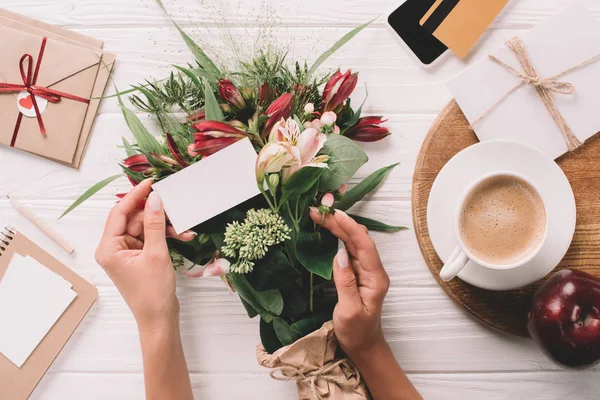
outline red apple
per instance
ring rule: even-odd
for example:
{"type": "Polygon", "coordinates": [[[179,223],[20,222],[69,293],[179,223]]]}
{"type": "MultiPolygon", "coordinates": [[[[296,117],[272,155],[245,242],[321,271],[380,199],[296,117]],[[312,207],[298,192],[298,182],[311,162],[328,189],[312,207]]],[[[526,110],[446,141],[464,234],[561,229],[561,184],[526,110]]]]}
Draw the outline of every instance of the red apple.
{"type": "Polygon", "coordinates": [[[600,279],[586,273],[575,270],[563,270],[556,273],[538,290],[533,299],[532,309],[529,315],[528,329],[531,336],[553,360],[563,365],[574,368],[583,368],[592,367],[600,361],[600,279]]]}

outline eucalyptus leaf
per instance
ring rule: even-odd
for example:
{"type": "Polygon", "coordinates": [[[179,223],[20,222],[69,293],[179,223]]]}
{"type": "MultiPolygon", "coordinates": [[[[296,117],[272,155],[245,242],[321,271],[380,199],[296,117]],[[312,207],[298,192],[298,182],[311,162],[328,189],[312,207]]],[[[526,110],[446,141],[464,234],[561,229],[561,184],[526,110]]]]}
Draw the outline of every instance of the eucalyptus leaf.
{"type": "Polygon", "coordinates": [[[349,32],[345,35],[337,42],[320,56],[314,63],[310,68],[307,75],[312,76],[317,70],[326,60],[355,36],[377,19],[377,17],[369,22],[358,27],[349,32]]]}
{"type": "Polygon", "coordinates": [[[392,169],[396,167],[400,163],[397,163],[377,170],[351,189],[347,191],[341,199],[334,204],[334,208],[339,210],[346,211],[372,191],[378,187],[381,182],[385,179],[392,169]]]}
{"type": "Polygon", "coordinates": [[[58,218],[59,220],[68,214],[92,196],[105,187],[117,179],[124,176],[123,174],[119,174],[107,178],[97,183],[90,188],[85,192],[58,218]]]}
{"type": "Polygon", "coordinates": [[[278,338],[282,345],[286,346],[291,344],[300,339],[300,335],[292,330],[290,329],[290,325],[284,320],[280,318],[273,318],[273,327],[276,334],[278,338]]]}
{"type": "Polygon", "coordinates": [[[333,191],[339,189],[343,184],[347,183],[358,170],[363,165],[368,161],[368,157],[362,148],[357,143],[346,137],[339,135],[330,135],[320,153],[329,156],[328,167],[323,173],[320,178],[319,185],[319,191],[324,192],[333,191]]]}
{"type": "Polygon", "coordinates": [[[258,314],[258,312],[248,303],[243,299],[241,297],[240,299],[247,313],[249,318],[251,319],[257,316],[258,314]]]}
{"type": "Polygon", "coordinates": [[[122,137],[123,146],[125,150],[128,157],[130,157],[136,155],[137,153],[135,150],[127,140],[125,137],[122,137]]]}
{"type": "Polygon", "coordinates": [[[272,354],[278,350],[283,347],[277,336],[272,322],[269,323],[261,319],[260,324],[260,334],[261,342],[266,351],[270,354],[272,354]]]}
{"type": "Polygon", "coordinates": [[[371,231],[391,233],[409,229],[407,227],[399,226],[391,226],[382,222],[372,219],[355,215],[350,215],[356,222],[363,225],[371,231]]]}
{"type": "Polygon", "coordinates": [[[206,115],[204,119],[214,121],[224,121],[224,116],[221,108],[208,81],[205,80],[205,107],[206,115]]]}
{"type": "Polygon", "coordinates": [[[332,276],[333,261],[338,249],[338,239],[327,230],[323,229],[317,232],[300,232],[297,239],[296,248],[297,256],[302,265],[309,271],[320,276],[326,280],[330,280],[332,276]]]}
{"type": "Polygon", "coordinates": [[[163,152],[163,148],[154,136],[149,133],[134,112],[125,107],[120,96],[118,98],[119,106],[121,109],[125,120],[136,141],[137,146],[141,149],[150,153],[160,154],[163,152]]]}
{"type": "Polygon", "coordinates": [[[213,81],[216,82],[222,75],[221,71],[218,68],[213,62],[205,53],[183,30],[173,19],[168,13],[166,9],[161,0],[156,0],[158,4],[165,13],[167,15],[168,15],[174,25],[179,32],[187,46],[194,56],[199,65],[211,76],[213,81]]]}

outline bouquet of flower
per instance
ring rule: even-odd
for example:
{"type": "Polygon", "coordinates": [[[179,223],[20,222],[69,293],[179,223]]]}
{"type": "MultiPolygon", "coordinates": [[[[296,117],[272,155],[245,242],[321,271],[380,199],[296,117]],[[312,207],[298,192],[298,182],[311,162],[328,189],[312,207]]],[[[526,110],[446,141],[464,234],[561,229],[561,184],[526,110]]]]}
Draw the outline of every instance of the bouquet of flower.
{"type": "MultiPolygon", "coordinates": [[[[262,194],[192,229],[199,235],[191,243],[168,238],[174,266],[187,277],[220,276],[238,295],[250,318],[260,316],[260,337],[265,350],[271,354],[318,330],[330,319],[337,300],[331,283],[333,259],[338,249],[338,241],[332,234],[313,223],[309,217],[309,209],[316,206],[323,215],[337,210],[347,210],[378,186],[395,165],[377,171],[350,189],[347,183],[368,158],[357,141],[370,142],[386,138],[389,134],[381,116],[361,116],[362,107],[354,109],[349,98],[357,86],[358,74],[348,72],[318,73],[319,67],[327,58],[369,24],[365,24],[348,33],[310,66],[304,62],[287,63],[285,54],[269,51],[260,53],[255,59],[240,63],[234,72],[225,73],[176,25],[197,61],[194,65],[180,66],[164,81],[149,81],[117,95],[125,119],[136,141],[133,145],[123,138],[123,146],[127,156],[120,165],[133,186],[150,177],[159,181],[243,139],[249,138],[258,153],[256,168],[256,182],[262,194]],[[133,105],[155,117],[163,132],[162,139],[152,136],[134,113],[123,105],[121,94],[134,93],[131,99],[133,105]]],[[[370,219],[352,216],[371,230],[391,232],[401,229],[370,219]]],[[[84,193],[65,213],[69,212],[121,174],[106,179],[84,193]]],[[[330,347],[331,335],[324,334],[330,347]]]]}

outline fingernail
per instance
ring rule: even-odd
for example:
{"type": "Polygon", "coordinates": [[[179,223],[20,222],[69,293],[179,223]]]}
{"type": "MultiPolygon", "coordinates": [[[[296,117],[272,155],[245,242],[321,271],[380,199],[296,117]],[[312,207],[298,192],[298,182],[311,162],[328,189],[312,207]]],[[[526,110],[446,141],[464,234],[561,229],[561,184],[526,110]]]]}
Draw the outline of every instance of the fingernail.
{"type": "Polygon", "coordinates": [[[321,213],[317,207],[309,207],[310,211],[313,212],[320,214],[321,214],[321,213]]]}
{"type": "Polygon", "coordinates": [[[342,248],[338,251],[337,256],[337,261],[339,268],[344,269],[349,267],[349,257],[347,252],[345,248],[342,248]]]}
{"type": "Polygon", "coordinates": [[[199,234],[194,231],[192,231],[188,230],[187,232],[186,230],[186,233],[191,235],[195,237],[199,236],[197,235],[199,234]]]}
{"type": "Polygon", "coordinates": [[[349,217],[344,211],[340,210],[335,210],[335,215],[339,214],[344,218],[349,218],[349,217]]]}
{"type": "Polygon", "coordinates": [[[156,192],[151,192],[149,196],[147,201],[148,207],[150,211],[157,211],[161,210],[162,206],[162,204],[161,200],[159,196],[156,192]]]}

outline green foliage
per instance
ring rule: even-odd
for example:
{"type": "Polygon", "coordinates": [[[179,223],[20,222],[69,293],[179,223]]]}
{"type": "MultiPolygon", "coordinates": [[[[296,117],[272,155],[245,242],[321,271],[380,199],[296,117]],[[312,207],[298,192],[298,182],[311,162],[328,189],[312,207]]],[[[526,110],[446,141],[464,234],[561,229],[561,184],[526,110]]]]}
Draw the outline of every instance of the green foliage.
{"type": "Polygon", "coordinates": [[[300,338],[299,334],[291,329],[289,324],[284,320],[280,318],[273,318],[273,327],[277,337],[283,346],[289,345],[293,343],[300,338]]]}
{"type": "Polygon", "coordinates": [[[282,194],[281,203],[285,203],[287,201],[296,201],[302,195],[310,191],[319,180],[326,169],[314,167],[304,167],[297,171],[286,183],[283,187],[282,194]]]}
{"type": "Polygon", "coordinates": [[[276,289],[289,285],[301,277],[300,272],[296,270],[292,264],[280,248],[272,248],[263,259],[256,261],[254,270],[247,275],[247,280],[251,283],[253,287],[260,291],[276,289]]]}
{"type": "Polygon", "coordinates": [[[261,315],[261,318],[267,322],[271,322],[275,316],[281,315],[284,305],[282,296],[280,290],[271,290],[259,292],[252,287],[244,275],[234,273],[230,273],[229,276],[232,284],[241,298],[254,309],[257,313],[261,315]]]}
{"type": "Polygon", "coordinates": [[[94,185],[85,192],[57,219],[61,219],[99,191],[117,179],[124,176],[122,174],[118,174],[105,179],[101,181],[94,185]]]}
{"type": "Polygon", "coordinates": [[[157,141],[155,137],[151,135],[141,122],[135,113],[125,107],[120,97],[117,98],[125,120],[130,130],[135,137],[137,146],[141,149],[150,153],[161,154],[166,149],[157,141]]]}
{"type": "Polygon", "coordinates": [[[135,150],[127,140],[125,137],[122,137],[123,146],[126,152],[128,158],[129,157],[130,157],[137,154],[137,153],[135,150]]]}
{"type": "Polygon", "coordinates": [[[205,81],[205,107],[206,115],[205,119],[213,121],[224,121],[224,115],[208,81],[205,81]]]}
{"type": "Polygon", "coordinates": [[[396,232],[409,229],[407,227],[399,226],[391,226],[379,221],[372,219],[355,215],[350,215],[356,222],[363,225],[371,231],[390,233],[396,232]]]}
{"type": "Polygon", "coordinates": [[[320,179],[319,188],[321,192],[333,191],[338,189],[350,179],[358,170],[363,165],[368,161],[368,157],[362,148],[355,142],[350,139],[340,135],[330,135],[320,153],[329,156],[328,164],[329,168],[324,171],[320,179]]]}
{"type": "Polygon", "coordinates": [[[330,280],[332,276],[332,271],[333,261],[338,249],[338,239],[327,230],[323,229],[317,232],[300,232],[296,244],[297,257],[304,267],[309,271],[320,276],[326,280],[330,280]]]}
{"type": "Polygon", "coordinates": [[[338,201],[334,204],[334,208],[339,210],[346,211],[372,191],[378,187],[381,182],[385,179],[392,169],[396,167],[399,163],[398,163],[382,168],[376,171],[362,181],[351,189],[338,201]]]}
{"type": "Polygon", "coordinates": [[[261,342],[265,348],[266,351],[272,354],[282,347],[284,346],[279,340],[275,331],[272,321],[268,323],[261,319],[260,324],[260,332],[261,342]]]}
{"type": "Polygon", "coordinates": [[[310,68],[308,71],[308,76],[313,75],[322,64],[332,55],[336,52],[348,42],[364,29],[374,22],[376,18],[375,19],[354,29],[345,35],[337,42],[319,57],[310,68]]]}

